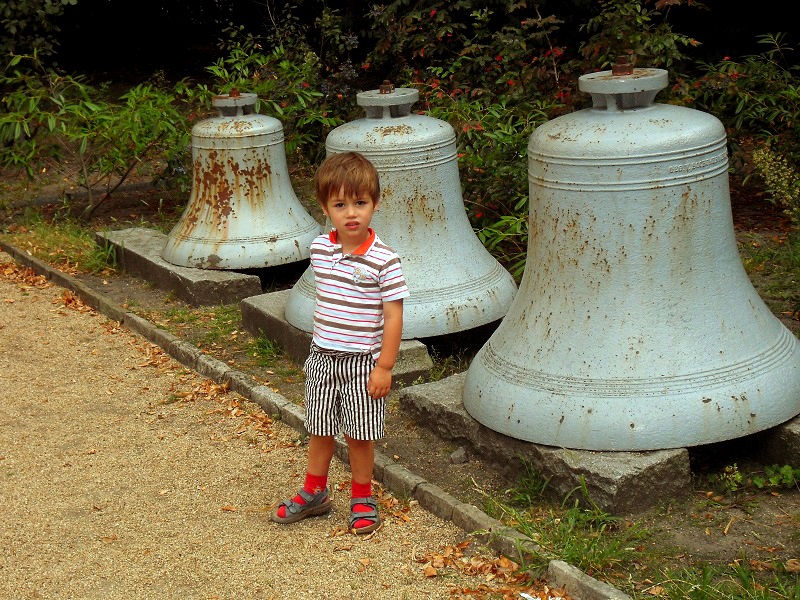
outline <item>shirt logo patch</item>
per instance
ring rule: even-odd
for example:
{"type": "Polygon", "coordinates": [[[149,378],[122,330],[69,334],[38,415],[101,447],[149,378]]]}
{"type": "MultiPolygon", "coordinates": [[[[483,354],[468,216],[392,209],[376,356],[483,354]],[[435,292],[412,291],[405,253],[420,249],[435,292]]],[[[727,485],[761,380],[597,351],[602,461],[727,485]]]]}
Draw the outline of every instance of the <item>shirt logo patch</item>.
{"type": "Polygon", "coordinates": [[[355,283],[359,283],[367,281],[369,279],[367,271],[361,267],[355,267],[353,273],[353,280],[355,283]]]}

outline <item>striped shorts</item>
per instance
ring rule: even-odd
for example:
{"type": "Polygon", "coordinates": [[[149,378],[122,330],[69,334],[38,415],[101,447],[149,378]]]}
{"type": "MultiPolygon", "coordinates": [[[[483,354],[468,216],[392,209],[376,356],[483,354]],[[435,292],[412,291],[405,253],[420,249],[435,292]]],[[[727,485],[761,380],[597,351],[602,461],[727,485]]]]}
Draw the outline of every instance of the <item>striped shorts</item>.
{"type": "Polygon", "coordinates": [[[384,436],[386,398],[372,399],[368,392],[368,378],[376,362],[370,354],[353,353],[324,349],[313,343],[304,367],[306,378],[305,382],[306,408],[305,427],[311,435],[332,436],[341,432],[353,439],[362,440],[377,440],[384,436]]]}

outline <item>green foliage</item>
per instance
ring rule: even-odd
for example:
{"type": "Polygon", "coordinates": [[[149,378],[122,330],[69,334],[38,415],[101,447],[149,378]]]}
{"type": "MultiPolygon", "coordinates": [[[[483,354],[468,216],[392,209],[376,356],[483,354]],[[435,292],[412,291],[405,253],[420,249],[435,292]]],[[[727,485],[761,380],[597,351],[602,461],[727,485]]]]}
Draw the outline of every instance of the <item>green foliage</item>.
{"type": "Polygon", "coordinates": [[[396,0],[387,5],[374,7],[371,15],[375,20],[374,35],[378,38],[374,48],[368,55],[365,67],[370,71],[389,69],[388,77],[399,80],[411,73],[423,73],[430,69],[440,69],[447,72],[438,74],[438,78],[448,82],[447,92],[463,90],[472,96],[489,90],[509,88],[512,95],[530,94],[537,88],[556,89],[560,80],[559,60],[565,51],[551,41],[561,21],[554,16],[541,16],[537,5],[506,0],[446,2],[442,0],[396,0]]]}
{"type": "MultiPolygon", "coordinates": [[[[638,0],[600,0],[601,12],[580,28],[591,36],[581,46],[581,56],[598,70],[609,69],[619,56],[630,55],[634,65],[652,68],[672,68],[685,62],[687,58],[683,49],[699,46],[699,42],[687,36],[674,32],[667,21],[668,14],[671,9],[683,2],[656,2],[656,7],[666,7],[666,11],[662,13],[658,8],[649,9],[646,2],[638,0]]],[[[704,8],[698,2],[685,2],[694,7],[704,8]]]]}
{"type": "Polygon", "coordinates": [[[343,59],[349,55],[350,51],[358,47],[359,43],[358,37],[348,30],[346,20],[339,9],[332,9],[323,3],[321,13],[315,20],[315,24],[320,33],[320,45],[317,55],[323,58],[328,63],[335,59],[343,59]]]}
{"type": "Polygon", "coordinates": [[[463,350],[455,354],[441,355],[435,350],[431,350],[431,356],[433,363],[427,378],[423,381],[428,382],[439,381],[447,377],[457,373],[463,372],[468,368],[470,360],[463,350]]]}
{"type": "Polygon", "coordinates": [[[241,325],[241,315],[238,304],[231,304],[229,305],[222,305],[202,310],[202,319],[205,324],[205,334],[203,339],[203,343],[212,346],[225,344],[238,336],[238,331],[241,325]]]}
{"type": "Polygon", "coordinates": [[[757,488],[766,489],[788,489],[800,487],[800,468],[795,468],[790,465],[782,465],[775,464],[764,468],[764,476],[752,476],[752,482],[757,488]]]}
{"type": "Polygon", "coordinates": [[[791,164],[786,156],[777,152],[770,146],[763,144],[757,147],[751,154],[752,163],[763,180],[766,188],[770,192],[772,201],[782,206],[786,212],[791,218],[795,225],[800,225],[800,172],[791,164]]]}
{"type": "MultiPolygon", "coordinates": [[[[227,37],[222,46],[226,53],[232,54],[238,50],[248,54],[259,54],[278,67],[266,66],[279,72],[272,85],[262,89],[266,99],[280,95],[286,104],[281,111],[270,113],[282,119],[289,130],[295,127],[292,94],[297,93],[305,97],[313,90],[314,96],[301,105],[303,114],[313,109],[318,115],[304,114],[306,120],[297,127],[299,135],[308,137],[296,140],[291,131],[286,134],[291,149],[300,148],[299,159],[315,163],[325,155],[318,146],[334,123],[340,124],[350,117],[355,118],[362,115],[356,104],[355,82],[358,76],[350,55],[359,45],[361,39],[352,31],[355,16],[330,7],[324,0],[298,0],[269,7],[269,19],[261,36],[254,36],[243,26],[231,26],[226,31],[227,37]],[[291,66],[280,62],[294,63],[301,72],[296,78],[280,72],[291,66]],[[288,88],[281,85],[283,79],[290,85],[299,83],[301,87],[288,88]],[[280,56],[277,60],[271,53],[263,49],[275,49],[280,56]]],[[[242,91],[254,91],[245,79],[242,91]]]]}
{"type": "Polygon", "coordinates": [[[227,57],[221,59],[206,69],[214,78],[214,83],[210,85],[202,84],[193,89],[183,88],[185,92],[208,109],[213,95],[236,90],[258,94],[259,100],[258,110],[280,119],[285,128],[287,154],[295,154],[295,159],[313,161],[320,157],[319,141],[325,137],[330,130],[344,122],[326,102],[323,93],[319,91],[318,62],[317,56],[310,52],[293,60],[285,47],[279,45],[266,54],[255,47],[248,48],[239,46],[232,49],[227,57]]]}
{"type": "Polygon", "coordinates": [[[525,509],[543,500],[543,496],[549,482],[549,478],[542,476],[531,463],[523,458],[522,460],[523,470],[523,475],[520,476],[515,486],[505,492],[511,506],[525,509]]]}
{"type": "Polygon", "coordinates": [[[93,87],[82,78],[62,74],[51,68],[45,68],[36,56],[13,56],[6,73],[0,77],[0,85],[11,90],[3,96],[0,114],[0,165],[21,168],[32,178],[45,159],[66,168],[65,177],[88,192],[88,203],[80,217],[88,221],[94,212],[127,178],[143,162],[158,156],[168,161],[178,154],[186,151],[188,144],[188,127],[185,119],[176,105],[176,95],[149,84],[140,84],[126,92],[115,103],[106,99],[106,89],[93,87]]]}
{"type": "Polygon", "coordinates": [[[30,54],[37,53],[41,56],[48,56],[54,54],[57,43],[57,35],[60,30],[56,23],[58,18],[63,14],[66,7],[77,4],[77,0],[5,0],[0,6],[0,29],[3,33],[0,37],[0,56],[30,54]]]}
{"type": "Polygon", "coordinates": [[[228,347],[235,343],[241,323],[241,314],[237,304],[202,307],[176,306],[165,311],[159,325],[163,326],[172,331],[178,331],[187,326],[201,325],[200,333],[192,337],[191,342],[204,349],[218,349],[228,347]]]}
{"type": "Polygon", "coordinates": [[[729,565],[720,566],[704,563],[695,568],[675,570],[665,570],[660,581],[649,590],[658,592],[657,597],[675,600],[795,600],[799,597],[796,576],[788,572],[777,562],[759,570],[752,568],[746,559],[738,559],[729,565]]]}
{"type": "Polygon", "coordinates": [[[742,488],[744,480],[744,476],[740,471],[737,464],[735,462],[734,464],[725,466],[721,473],[714,475],[710,478],[711,482],[719,485],[727,492],[736,492],[742,488]]]}
{"type": "Polygon", "coordinates": [[[789,55],[793,49],[785,44],[786,34],[765,34],[758,38],[758,43],[766,47],[763,53],[745,56],[741,61],[734,61],[727,57],[715,64],[699,63],[700,75],[694,81],[678,77],[673,89],[676,101],[713,114],[725,123],[730,134],[739,139],[746,135],[756,135],[766,142],[782,144],[778,151],[800,152],[794,147],[800,125],[796,118],[800,109],[800,84],[797,79],[799,66],[790,62],[789,55]]]}
{"type": "Polygon", "coordinates": [[[470,219],[484,245],[519,279],[524,269],[527,246],[528,212],[527,147],[530,135],[536,126],[548,120],[548,115],[557,110],[560,105],[556,103],[506,95],[472,94],[470,90],[445,91],[455,84],[448,71],[430,67],[427,80],[418,80],[413,83],[421,92],[421,104],[428,114],[451,124],[455,128],[463,195],[470,219]]]}
{"type": "MultiPolygon", "coordinates": [[[[636,542],[646,534],[636,528],[625,526],[622,520],[607,513],[590,500],[586,487],[583,483],[577,490],[581,492],[582,498],[568,504],[569,495],[560,507],[541,508],[539,504],[521,509],[489,499],[496,513],[536,543],[540,550],[530,566],[545,567],[550,560],[562,560],[590,573],[602,572],[607,573],[637,557],[636,542]]],[[[537,478],[530,483],[543,490],[545,482],[537,478]]]]}
{"type": "Polygon", "coordinates": [[[734,493],[746,489],[752,491],[753,487],[763,490],[790,489],[800,489],[800,469],[787,464],[783,465],[774,464],[764,467],[763,471],[754,472],[750,470],[743,473],[736,463],[723,467],[722,472],[709,476],[709,482],[721,488],[724,493],[734,493]]]}
{"type": "Polygon", "coordinates": [[[693,79],[678,76],[672,90],[671,101],[711,113],[720,119],[725,126],[733,153],[732,163],[741,173],[761,178],[776,202],[781,203],[796,220],[798,166],[800,162],[800,82],[798,78],[800,66],[791,60],[793,49],[786,44],[787,36],[782,33],[759,35],[758,42],[766,49],[758,54],[745,56],[740,62],[727,57],[714,64],[700,63],[701,75],[693,79]],[[756,152],[751,156],[750,147],[755,147],[756,152]]]}

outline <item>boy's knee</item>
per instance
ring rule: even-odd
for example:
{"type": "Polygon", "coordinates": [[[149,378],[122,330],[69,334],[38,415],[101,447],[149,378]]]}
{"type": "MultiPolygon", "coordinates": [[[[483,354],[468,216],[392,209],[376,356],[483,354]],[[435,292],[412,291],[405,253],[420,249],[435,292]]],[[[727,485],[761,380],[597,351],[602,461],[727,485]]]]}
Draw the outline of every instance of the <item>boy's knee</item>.
{"type": "Polygon", "coordinates": [[[354,449],[370,449],[374,444],[374,440],[362,440],[353,438],[346,435],[344,436],[349,448],[354,449]]]}

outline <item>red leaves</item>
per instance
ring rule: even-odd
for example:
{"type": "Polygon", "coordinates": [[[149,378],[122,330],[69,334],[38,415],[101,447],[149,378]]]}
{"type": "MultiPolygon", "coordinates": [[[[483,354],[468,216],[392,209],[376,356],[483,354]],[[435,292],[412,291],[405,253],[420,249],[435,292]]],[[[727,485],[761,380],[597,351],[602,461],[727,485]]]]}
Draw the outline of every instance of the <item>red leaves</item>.
{"type": "Polygon", "coordinates": [[[467,558],[465,551],[471,543],[471,539],[452,546],[447,546],[439,553],[428,553],[417,561],[424,563],[422,570],[425,577],[437,577],[443,569],[459,570],[464,575],[483,578],[483,582],[474,588],[451,589],[452,593],[475,598],[484,597],[495,597],[499,594],[504,598],[514,598],[525,597],[534,600],[571,600],[565,591],[552,588],[542,581],[534,580],[526,573],[521,571],[519,565],[506,557],[488,558],[475,555],[467,558]]]}
{"type": "Polygon", "coordinates": [[[15,263],[0,263],[0,272],[4,279],[20,284],[23,289],[34,288],[42,289],[52,287],[52,283],[48,282],[46,278],[42,275],[37,275],[32,269],[21,266],[15,263]]]}
{"type": "Polygon", "coordinates": [[[237,396],[230,396],[229,383],[217,384],[210,380],[204,380],[187,391],[176,392],[175,397],[184,402],[192,402],[202,400],[209,400],[217,402],[220,406],[214,409],[208,410],[206,414],[218,414],[231,419],[241,419],[234,433],[239,436],[250,430],[270,438],[274,435],[272,428],[273,421],[268,415],[259,410],[248,412],[243,405],[243,400],[237,396]]]}
{"type": "MultiPolygon", "coordinates": [[[[80,312],[94,312],[94,309],[85,304],[81,299],[70,290],[65,289],[62,294],[60,301],[63,307],[71,309],[80,312]]],[[[58,303],[58,300],[54,300],[54,303],[58,303]]]]}

